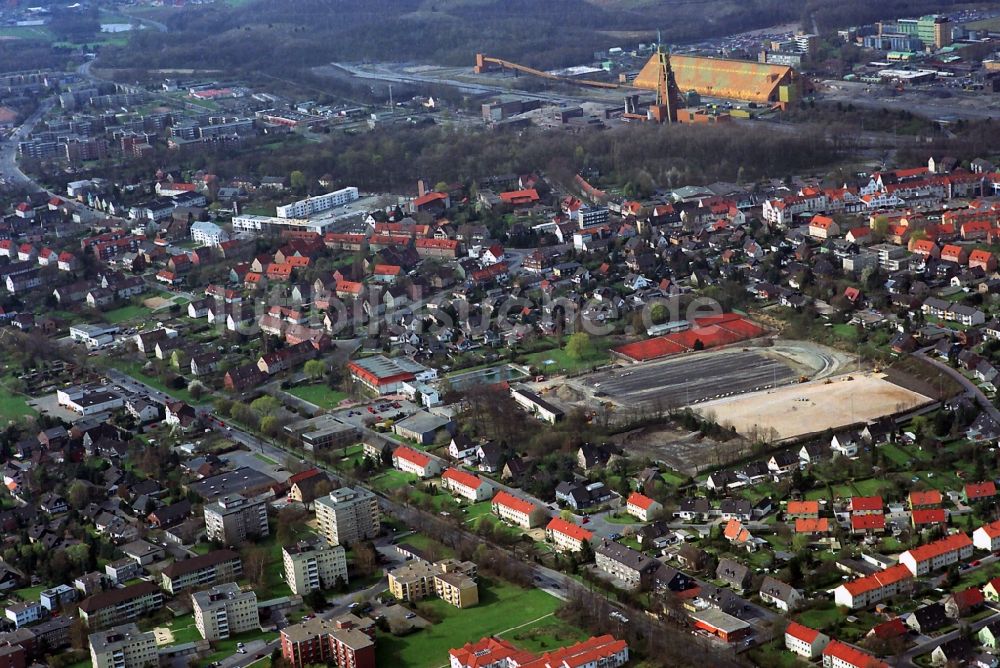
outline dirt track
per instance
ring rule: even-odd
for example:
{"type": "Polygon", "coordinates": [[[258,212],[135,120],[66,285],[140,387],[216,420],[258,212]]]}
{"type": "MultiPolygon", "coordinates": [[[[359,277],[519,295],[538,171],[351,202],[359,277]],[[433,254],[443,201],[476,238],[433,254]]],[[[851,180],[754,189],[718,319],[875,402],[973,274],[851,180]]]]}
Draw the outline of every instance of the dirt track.
{"type": "Polygon", "coordinates": [[[745,435],[756,429],[782,440],[866,421],[917,407],[930,402],[929,398],[885,380],[883,374],[854,374],[837,376],[824,380],[792,385],[772,390],[722,399],[701,404],[695,409],[704,415],[711,414],[721,424],[734,426],[738,432],[745,435]]]}

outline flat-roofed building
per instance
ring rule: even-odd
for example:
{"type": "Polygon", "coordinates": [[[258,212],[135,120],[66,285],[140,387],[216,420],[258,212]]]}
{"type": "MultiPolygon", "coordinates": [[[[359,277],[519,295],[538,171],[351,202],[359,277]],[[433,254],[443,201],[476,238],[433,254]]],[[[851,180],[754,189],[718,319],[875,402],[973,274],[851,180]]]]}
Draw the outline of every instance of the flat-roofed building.
{"type": "Polygon", "coordinates": [[[259,613],[256,594],[252,591],[242,591],[236,583],[226,583],[192,594],[192,601],[196,627],[204,639],[212,641],[223,640],[235,635],[260,629],[259,613]]]}
{"type": "Polygon", "coordinates": [[[228,546],[240,546],[249,539],[263,538],[269,535],[266,498],[249,499],[238,494],[220,497],[217,501],[204,506],[204,515],[208,538],[228,546]]]}
{"type": "Polygon", "coordinates": [[[299,668],[311,664],[331,663],[342,668],[375,668],[375,622],[369,619],[362,619],[349,613],[332,621],[318,617],[286,628],[281,631],[281,643],[282,657],[294,668],[299,668]]]}
{"type": "Polygon", "coordinates": [[[452,559],[442,560],[432,564],[422,559],[415,559],[387,572],[387,578],[390,592],[399,600],[413,602],[435,595],[456,607],[463,608],[474,606],[478,603],[477,566],[471,562],[462,562],[452,559]]]}
{"type": "Polygon", "coordinates": [[[285,426],[284,431],[288,434],[298,439],[306,450],[313,451],[328,448],[335,448],[353,444],[360,438],[360,433],[357,427],[341,421],[328,414],[322,414],[312,418],[295,422],[285,426]]]}
{"type": "Polygon", "coordinates": [[[333,545],[346,545],[362,540],[374,538],[380,533],[380,517],[377,497],[372,492],[360,487],[354,488],[344,487],[333,492],[328,496],[318,498],[315,503],[317,520],[321,534],[333,545]]]}
{"type": "Polygon", "coordinates": [[[198,588],[238,580],[242,577],[243,570],[240,555],[235,551],[224,549],[210,552],[206,554],[175,562],[166,567],[161,574],[161,585],[164,590],[172,594],[177,594],[185,589],[194,587],[198,588]]]}
{"type": "Polygon", "coordinates": [[[314,590],[323,590],[335,588],[339,578],[344,584],[348,584],[348,573],[346,551],[342,545],[330,545],[323,537],[314,537],[283,548],[283,560],[285,579],[294,594],[304,596],[314,590]]]}
{"type": "Polygon", "coordinates": [[[89,641],[92,668],[145,668],[158,665],[159,661],[155,636],[152,632],[141,632],[136,624],[131,623],[90,634],[89,641]]]}

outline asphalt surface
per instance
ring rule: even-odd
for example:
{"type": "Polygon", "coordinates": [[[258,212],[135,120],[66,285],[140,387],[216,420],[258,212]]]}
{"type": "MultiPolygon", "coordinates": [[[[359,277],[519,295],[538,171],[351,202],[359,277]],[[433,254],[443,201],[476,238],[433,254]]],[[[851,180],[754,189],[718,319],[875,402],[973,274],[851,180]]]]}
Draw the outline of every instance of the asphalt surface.
{"type": "Polygon", "coordinates": [[[658,402],[666,406],[681,406],[785,384],[796,377],[791,367],[758,352],[740,352],[714,353],[626,367],[590,375],[579,381],[599,398],[606,398],[623,405],[648,404],[658,402]]]}
{"type": "Polygon", "coordinates": [[[978,386],[957,370],[927,354],[926,349],[915,353],[920,359],[934,366],[951,377],[963,386],[965,396],[977,402],[983,411],[989,414],[994,421],[1000,424],[1000,412],[978,386]]]}

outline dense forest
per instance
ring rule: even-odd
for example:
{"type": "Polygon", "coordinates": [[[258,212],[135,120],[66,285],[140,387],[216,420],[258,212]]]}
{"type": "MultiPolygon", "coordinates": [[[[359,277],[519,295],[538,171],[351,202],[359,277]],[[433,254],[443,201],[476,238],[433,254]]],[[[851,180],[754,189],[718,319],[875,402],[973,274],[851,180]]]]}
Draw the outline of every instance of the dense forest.
{"type": "MultiPolygon", "coordinates": [[[[560,131],[498,132],[483,130],[455,130],[434,126],[389,128],[381,132],[356,135],[332,134],[303,151],[301,144],[264,152],[251,144],[238,149],[228,146],[223,150],[187,154],[165,151],[121,168],[97,166],[102,175],[127,181],[167,164],[187,170],[201,169],[227,177],[238,175],[287,175],[300,170],[312,184],[325,173],[370,192],[413,191],[417,177],[435,182],[462,182],[499,173],[525,173],[542,170],[558,182],[569,183],[578,171],[587,169],[627,188],[636,195],[650,194],[657,188],[718,180],[749,181],[766,175],[782,177],[792,173],[820,169],[850,152],[850,146],[826,136],[827,130],[803,128],[794,133],[757,125],[749,133],[746,127],[672,126],[636,125],[612,130],[575,135],[560,131]]],[[[25,165],[33,171],[47,171],[31,161],[25,165]]],[[[55,180],[71,177],[51,172],[48,176],[55,180]]]]}

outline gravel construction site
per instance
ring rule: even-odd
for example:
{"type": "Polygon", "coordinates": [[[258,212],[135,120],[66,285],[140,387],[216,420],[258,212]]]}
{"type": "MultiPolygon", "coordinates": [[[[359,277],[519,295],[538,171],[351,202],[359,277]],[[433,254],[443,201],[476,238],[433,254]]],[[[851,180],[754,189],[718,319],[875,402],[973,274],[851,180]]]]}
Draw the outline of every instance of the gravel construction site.
{"type": "Polygon", "coordinates": [[[755,393],[723,398],[703,403],[695,407],[700,414],[712,416],[719,424],[733,426],[741,435],[755,432],[769,434],[776,442],[873,420],[883,416],[906,411],[931,403],[932,399],[886,380],[884,374],[869,373],[837,375],[826,379],[792,385],[755,393]]]}
{"type": "Polygon", "coordinates": [[[593,405],[604,402],[623,407],[674,408],[797,383],[802,378],[821,378],[855,368],[853,358],[841,352],[808,342],[780,341],[769,347],[737,348],[684,354],[656,361],[624,366],[567,380],[549,397],[572,404],[593,405]]]}

